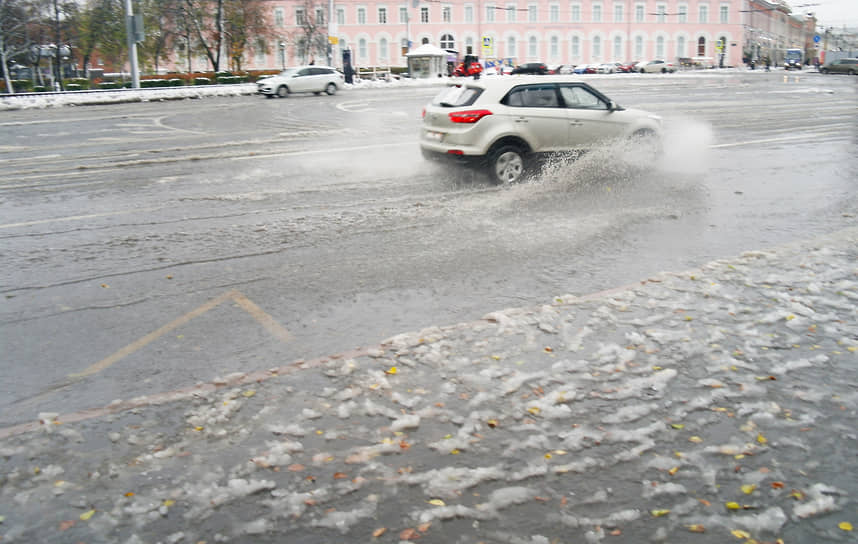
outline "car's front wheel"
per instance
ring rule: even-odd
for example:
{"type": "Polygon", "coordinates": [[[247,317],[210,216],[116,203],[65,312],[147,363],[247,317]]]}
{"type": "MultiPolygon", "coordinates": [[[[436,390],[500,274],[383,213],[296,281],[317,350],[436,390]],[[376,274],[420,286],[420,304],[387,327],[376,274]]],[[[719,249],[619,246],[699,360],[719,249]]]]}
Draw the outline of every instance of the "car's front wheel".
{"type": "Polygon", "coordinates": [[[285,85],[281,85],[277,90],[277,96],[281,98],[283,98],[287,97],[289,93],[289,89],[285,85]]]}
{"type": "Polygon", "coordinates": [[[506,144],[497,147],[490,152],[488,158],[489,174],[493,182],[497,184],[515,183],[521,180],[525,174],[526,166],[526,161],[524,153],[520,147],[510,144],[506,144]]]}
{"type": "Polygon", "coordinates": [[[337,88],[335,84],[331,83],[329,83],[326,88],[325,91],[327,95],[333,95],[337,92],[337,88]]]}

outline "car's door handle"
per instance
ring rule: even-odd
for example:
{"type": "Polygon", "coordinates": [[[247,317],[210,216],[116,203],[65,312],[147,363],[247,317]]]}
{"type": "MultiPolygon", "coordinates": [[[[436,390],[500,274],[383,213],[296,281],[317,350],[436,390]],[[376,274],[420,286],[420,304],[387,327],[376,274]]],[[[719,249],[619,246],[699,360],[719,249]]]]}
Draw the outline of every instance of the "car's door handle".
{"type": "Polygon", "coordinates": [[[585,124],[581,121],[577,121],[577,120],[575,121],[570,121],[570,126],[582,126],[585,124]]]}
{"type": "Polygon", "coordinates": [[[528,121],[529,120],[525,117],[520,117],[516,119],[515,122],[520,123],[527,123],[528,121]]]}

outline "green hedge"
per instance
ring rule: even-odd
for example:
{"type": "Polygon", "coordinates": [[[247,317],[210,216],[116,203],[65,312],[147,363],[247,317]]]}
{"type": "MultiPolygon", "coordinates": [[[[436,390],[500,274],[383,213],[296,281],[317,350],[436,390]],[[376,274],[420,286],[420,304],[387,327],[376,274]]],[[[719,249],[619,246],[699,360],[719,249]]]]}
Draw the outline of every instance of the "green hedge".
{"type": "Polygon", "coordinates": [[[119,82],[103,82],[98,84],[98,89],[105,89],[109,90],[114,89],[120,89],[126,86],[130,87],[130,83],[124,85],[119,82]]]}
{"type": "Polygon", "coordinates": [[[211,79],[206,77],[195,77],[194,80],[193,84],[196,85],[208,85],[212,84],[211,79]]]}

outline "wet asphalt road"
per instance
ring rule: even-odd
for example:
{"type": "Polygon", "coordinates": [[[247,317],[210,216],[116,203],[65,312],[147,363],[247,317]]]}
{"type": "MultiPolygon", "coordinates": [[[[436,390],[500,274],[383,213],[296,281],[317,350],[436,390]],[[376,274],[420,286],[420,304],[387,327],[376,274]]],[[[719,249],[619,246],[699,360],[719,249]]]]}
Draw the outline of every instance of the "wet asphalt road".
{"type": "Polygon", "coordinates": [[[0,260],[3,302],[0,312],[0,425],[32,419],[39,411],[67,412],[188,385],[232,372],[266,368],[370,344],[404,331],[474,319],[499,308],[536,304],[562,294],[584,294],[635,282],[659,271],[687,269],[717,258],[835,231],[856,224],[856,79],[807,74],[783,76],[783,72],[655,77],[620,76],[591,79],[595,86],[622,104],[659,113],[668,123],[666,161],[653,170],[632,167],[621,149],[592,154],[572,165],[552,165],[529,184],[495,188],[478,179],[462,181],[422,162],[416,144],[420,109],[437,89],[415,88],[348,91],[333,97],[302,96],[270,101],[257,96],[9,112],[1,116],[3,181],[0,185],[0,260]]]}

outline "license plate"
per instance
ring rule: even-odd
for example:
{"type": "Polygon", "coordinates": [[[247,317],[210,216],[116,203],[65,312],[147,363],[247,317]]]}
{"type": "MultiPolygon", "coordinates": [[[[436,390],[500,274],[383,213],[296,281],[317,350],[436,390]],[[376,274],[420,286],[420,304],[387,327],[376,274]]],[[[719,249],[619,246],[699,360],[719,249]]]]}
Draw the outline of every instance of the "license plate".
{"type": "Polygon", "coordinates": [[[439,132],[431,131],[426,131],[425,134],[425,138],[428,140],[436,141],[440,142],[443,138],[443,133],[439,132]]]}

